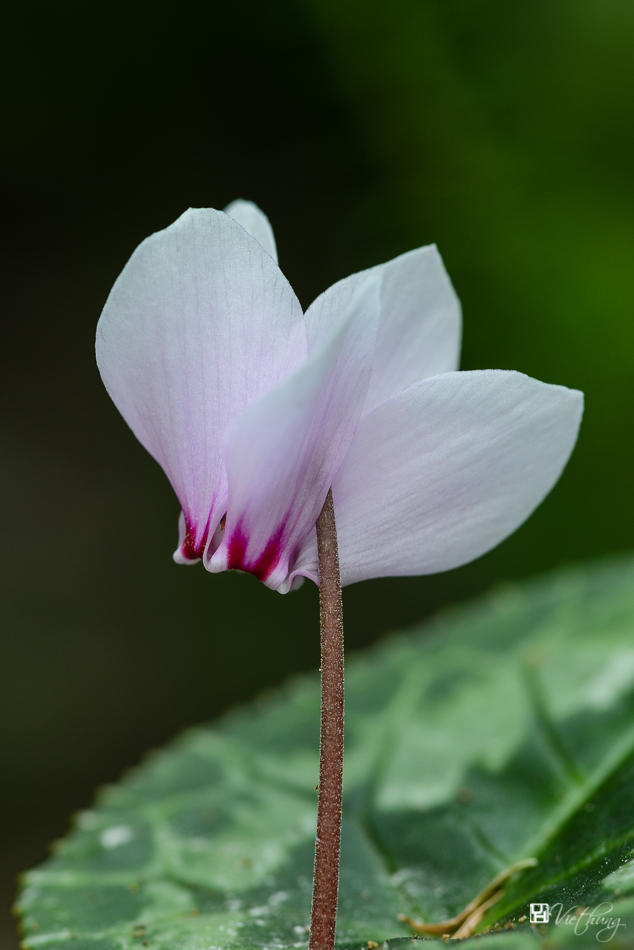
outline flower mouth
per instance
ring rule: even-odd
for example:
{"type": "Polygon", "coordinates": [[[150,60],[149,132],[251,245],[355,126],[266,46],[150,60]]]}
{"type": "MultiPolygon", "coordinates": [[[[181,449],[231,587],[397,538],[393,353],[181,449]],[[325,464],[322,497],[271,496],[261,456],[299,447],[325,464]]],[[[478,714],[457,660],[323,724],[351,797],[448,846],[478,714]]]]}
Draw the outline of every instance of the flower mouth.
{"type": "Polygon", "coordinates": [[[220,545],[223,539],[226,520],[226,512],[220,520],[214,532],[209,546],[208,542],[210,534],[211,515],[201,536],[195,523],[185,515],[185,535],[178,551],[184,560],[192,563],[203,559],[207,551],[207,558],[211,557],[220,545]]]}
{"type": "MultiPolygon", "coordinates": [[[[241,571],[252,574],[261,581],[266,582],[280,564],[284,548],[284,525],[280,526],[264,547],[261,553],[254,557],[249,552],[249,537],[242,524],[238,524],[225,541],[226,563],[224,569],[241,571]]],[[[209,542],[211,518],[207,523],[201,536],[195,523],[185,516],[185,536],[180,547],[180,553],[183,559],[192,563],[202,559],[208,569],[211,559],[225,539],[225,529],[227,517],[226,512],[221,518],[209,542]]]]}

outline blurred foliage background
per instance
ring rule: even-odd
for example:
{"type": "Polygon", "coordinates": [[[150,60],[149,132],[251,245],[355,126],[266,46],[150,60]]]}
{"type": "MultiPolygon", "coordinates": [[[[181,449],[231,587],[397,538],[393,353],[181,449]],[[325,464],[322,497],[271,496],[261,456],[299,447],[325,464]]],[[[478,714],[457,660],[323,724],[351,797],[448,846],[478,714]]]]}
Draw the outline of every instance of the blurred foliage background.
{"type": "Polygon", "coordinates": [[[2,350],[0,417],[2,686],[0,691],[2,947],[17,947],[8,913],[17,872],[43,858],[48,840],[65,832],[70,811],[89,804],[93,790],[188,724],[205,719],[318,662],[318,630],[314,587],[281,598],[248,577],[177,568],[170,559],[176,540],[177,504],[161,471],[129,433],[101,386],[93,358],[94,326],[113,280],[138,242],[192,206],[222,207],[238,195],[258,201],[276,230],[282,267],[305,305],[334,280],[421,244],[437,242],[465,308],[463,368],[511,368],[586,391],[587,411],[578,448],[558,487],[528,523],[496,550],[472,565],[437,577],[371,581],[345,591],[347,639],[350,650],[494,583],[632,546],[632,476],[634,468],[634,8],[629,0],[534,0],[530,5],[497,0],[302,0],[223,2],[49,3],[7,4],[2,11],[0,154],[2,350]]]}

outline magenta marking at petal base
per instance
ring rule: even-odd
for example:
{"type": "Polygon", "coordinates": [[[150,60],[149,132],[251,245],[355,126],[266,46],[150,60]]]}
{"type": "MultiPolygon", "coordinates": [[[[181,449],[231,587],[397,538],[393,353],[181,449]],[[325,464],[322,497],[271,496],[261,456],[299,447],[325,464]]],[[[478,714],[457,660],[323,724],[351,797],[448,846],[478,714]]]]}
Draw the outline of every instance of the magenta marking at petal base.
{"type": "Polygon", "coordinates": [[[181,547],[181,554],[188,560],[194,561],[202,559],[209,533],[209,522],[207,523],[200,542],[196,544],[196,528],[188,521],[186,521],[186,535],[181,547]]]}
{"type": "Polygon", "coordinates": [[[238,525],[233,533],[228,546],[227,565],[227,569],[247,570],[244,561],[247,545],[247,540],[239,525],[238,525]]]}
{"type": "Polygon", "coordinates": [[[250,570],[256,577],[262,581],[269,577],[277,565],[280,559],[283,534],[283,529],[281,526],[272,538],[268,542],[263,552],[250,570]]]}
{"type": "Polygon", "coordinates": [[[281,554],[284,529],[282,525],[267,543],[263,553],[252,563],[246,563],[247,539],[241,527],[237,526],[232,535],[228,550],[227,569],[237,569],[251,573],[261,581],[265,581],[271,574],[279,562],[281,554]]]}

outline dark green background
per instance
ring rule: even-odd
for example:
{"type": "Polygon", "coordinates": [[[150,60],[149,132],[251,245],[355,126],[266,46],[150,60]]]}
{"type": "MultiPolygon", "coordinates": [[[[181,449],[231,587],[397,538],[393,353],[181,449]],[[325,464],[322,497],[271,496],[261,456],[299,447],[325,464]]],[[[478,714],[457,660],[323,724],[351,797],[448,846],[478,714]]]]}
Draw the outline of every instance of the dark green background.
{"type": "MultiPolygon", "coordinates": [[[[65,831],[69,811],[88,804],[94,785],[107,781],[186,724],[205,719],[302,669],[315,667],[318,649],[315,588],[280,597],[250,578],[175,567],[177,505],[162,473],[128,431],[101,386],[93,358],[94,326],[110,286],[137,242],[193,205],[221,207],[239,195],[261,203],[276,229],[281,265],[305,304],[336,279],[421,244],[437,241],[465,308],[464,368],[508,367],[586,390],[587,411],[578,448],[561,482],[536,515],[514,537],[474,565],[437,577],[366,582],[346,591],[347,640],[351,649],[500,580],[632,546],[634,303],[634,9],[631,0],[391,0],[288,0],[284,2],[91,4],[36,2],[5,7],[0,24],[0,152],[2,351],[0,416],[2,509],[0,600],[2,623],[1,706],[3,903],[9,905],[16,872],[42,859],[48,839],[65,831]]],[[[12,948],[11,923],[5,915],[3,945],[12,948]]]]}

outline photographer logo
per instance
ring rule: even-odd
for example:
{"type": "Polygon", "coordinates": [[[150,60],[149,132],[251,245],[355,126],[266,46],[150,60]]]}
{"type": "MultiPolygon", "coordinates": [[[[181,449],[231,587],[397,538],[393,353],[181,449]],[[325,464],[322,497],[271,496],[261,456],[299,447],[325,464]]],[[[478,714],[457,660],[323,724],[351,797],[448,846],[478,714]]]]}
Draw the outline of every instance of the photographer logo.
{"type": "Polygon", "coordinates": [[[548,903],[530,903],[530,922],[534,924],[539,923],[548,923],[550,918],[550,911],[548,903]]]}

